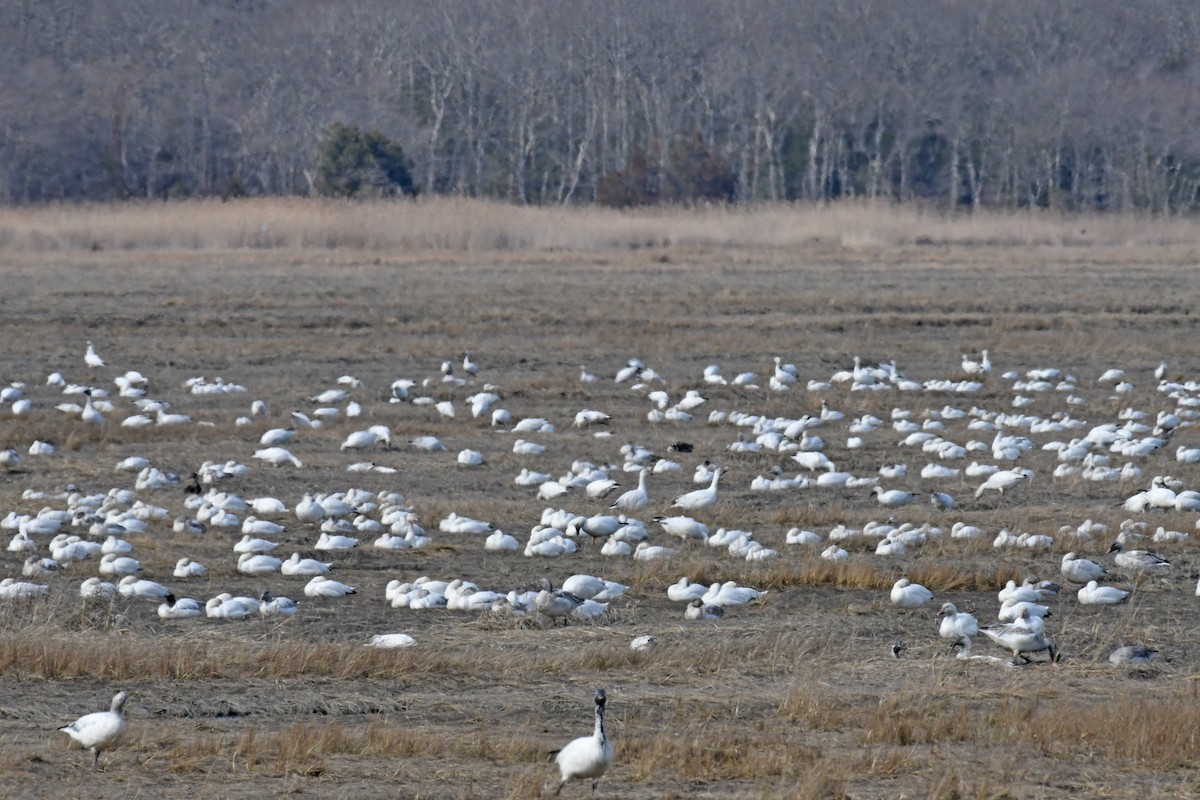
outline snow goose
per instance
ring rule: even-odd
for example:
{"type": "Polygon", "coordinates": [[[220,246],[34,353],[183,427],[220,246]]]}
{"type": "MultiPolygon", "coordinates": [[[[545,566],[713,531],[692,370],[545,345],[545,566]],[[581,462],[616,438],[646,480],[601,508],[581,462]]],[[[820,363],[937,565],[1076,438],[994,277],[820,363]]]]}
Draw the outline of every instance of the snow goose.
{"type": "Polygon", "coordinates": [[[91,751],[93,755],[93,769],[97,768],[101,751],[117,746],[125,736],[126,726],[123,710],[129,694],[122,690],[113,697],[109,711],[86,714],[70,724],[59,729],[82,747],[91,751]]]}
{"type": "Polygon", "coordinates": [[[1119,537],[1109,548],[1108,553],[1116,553],[1114,560],[1117,565],[1123,568],[1141,572],[1156,573],[1171,568],[1171,562],[1162,556],[1147,550],[1135,549],[1127,550],[1119,537]]]}
{"type": "Polygon", "coordinates": [[[939,636],[956,641],[960,638],[974,636],[978,631],[978,621],[972,614],[965,612],[959,612],[954,604],[950,602],[945,602],[939,611],[938,616],[942,618],[939,627],[939,636]]]}
{"type": "Polygon", "coordinates": [[[676,555],[677,551],[673,548],[652,545],[648,542],[644,541],[638,544],[632,554],[634,559],[646,561],[672,558],[676,555]]]}
{"type": "Polygon", "coordinates": [[[724,616],[725,612],[722,607],[716,605],[706,604],[701,598],[697,598],[690,601],[685,611],[685,618],[694,620],[698,619],[707,620],[716,620],[720,619],[724,616]]]}
{"type": "Polygon", "coordinates": [[[206,601],[205,607],[206,616],[212,618],[236,620],[258,615],[260,601],[249,597],[234,597],[228,593],[222,593],[206,601]]]}
{"type": "Polygon", "coordinates": [[[1075,552],[1069,552],[1063,555],[1061,573],[1066,579],[1076,583],[1085,584],[1093,580],[1100,580],[1107,574],[1107,570],[1099,564],[1085,558],[1078,557],[1075,552]]]}
{"type": "Polygon", "coordinates": [[[890,593],[890,599],[892,604],[900,608],[911,609],[919,608],[929,602],[933,597],[933,592],[920,584],[914,584],[907,578],[901,578],[895,582],[890,593]]]}
{"type": "Polygon", "coordinates": [[[686,602],[703,597],[707,592],[709,588],[701,584],[691,583],[685,575],[667,588],[667,593],[668,599],[674,602],[686,602]]]}
{"type": "Polygon", "coordinates": [[[917,495],[914,493],[901,490],[885,490],[879,486],[873,486],[872,491],[878,502],[885,507],[894,509],[906,505],[912,501],[917,495]]]}
{"type": "Polygon", "coordinates": [[[358,539],[350,536],[332,534],[322,531],[319,536],[318,540],[314,546],[314,549],[327,551],[336,550],[349,550],[359,546],[360,543],[358,539]]]}
{"type": "Polygon", "coordinates": [[[1080,605],[1114,605],[1124,602],[1129,596],[1130,592],[1111,586],[1100,586],[1096,580],[1092,580],[1079,590],[1077,594],[1080,605]]]}
{"type": "Polygon", "coordinates": [[[238,559],[237,568],[238,572],[249,575],[272,574],[280,571],[282,560],[276,557],[264,554],[247,552],[240,555],[238,559]]]}
{"type": "Polygon", "coordinates": [[[302,462],[297,458],[288,450],[282,447],[275,446],[256,450],[253,457],[278,467],[284,464],[289,463],[296,467],[303,467],[302,462]]]}
{"type": "Polygon", "coordinates": [[[701,598],[704,603],[723,607],[743,605],[763,599],[769,592],[765,590],[759,590],[746,586],[740,586],[734,581],[727,581],[723,584],[713,583],[701,598]]]}
{"type": "Polygon", "coordinates": [[[91,599],[105,601],[109,601],[113,599],[117,596],[117,588],[115,584],[103,581],[97,577],[91,577],[84,580],[79,587],[80,596],[85,599],[91,599]]]}
{"type": "Polygon", "coordinates": [[[622,494],[618,497],[611,507],[625,513],[631,513],[645,508],[648,503],[648,494],[646,488],[646,477],[649,470],[643,467],[639,472],[639,479],[637,487],[622,494]]]}
{"type": "Polygon", "coordinates": [[[694,539],[703,540],[709,536],[709,530],[707,526],[688,516],[675,516],[669,517],[655,516],[654,521],[658,522],[665,532],[684,540],[694,539]]]}
{"type": "Polygon", "coordinates": [[[976,655],[972,653],[972,639],[967,636],[962,636],[950,647],[959,649],[955,659],[977,662],[990,663],[1009,667],[1014,666],[1013,662],[994,656],[976,655]]]}
{"type": "Polygon", "coordinates": [[[310,597],[340,597],[357,593],[354,588],[334,580],[319,575],[314,577],[305,585],[304,594],[310,597]]]}
{"type": "Polygon", "coordinates": [[[592,779],[592,790],[594,794],[599,779],[609,768],[613,760],[613,746],[606,734],[604,723],[606,693],[604,689],[597,689],[595,696],[595,723],[592,735],[576,738],[559,750],[552,751],[560,772],[560,783],[555,794],[558,795],[567,782],[573,779],[592,779]]]}
{"type": "Polygon", "coordinates": [[[264,590],[261,596],[261,602],[259,608],[260,615],[264,617],[277,616],[289,617],[295,615],[298,609],[297,603],[286,597],[274,597],[269,590],[264,590]]]}
{"type": "Polygon", "coordinates": [[[328,574],[332,567],[332,562],[321,562],[315,559],[301,557],[300,553],[294,552],[288,559],[283,561],[280,566],[281,575],[290,576],[311,576],[328,574]]]}
{"type": "Polygon", "coordinates": [[[723,471],[720,467],[713,471],[711,483],[708,488],[688,492],[676,498],[671,507],[692,511],[700,510],[711,507],[716,503],[718,483],[723,471]]]}
{"type": "Polygon", "coordinates": [[[1019,586],[1014,580],[1009,580],[1004,587],[998,593],[998,599],[1002,604],[1010,601],[1017,602],[1038,602],[1041,598],[1036,589],[1029,585],[1029,580],[1019,586]]]}
{"type": "Polygon", "coordinates": [[[172,593],[166,587],[152,580],[140,579],[132,575],[127,575],[118,582],[118,592],[122,597],[139,599],[158,600],[165,598],[172,593]]]}
{"type": "Polygon", "coordinates": [[[372,637],[366,646],[384,649],[389,649],[414,646],[415,641],[411,635],[400,633],[394,633],[390,634],[377,634],[372,637]]]}
{"type": "Polygon", "coordinates": [[[255,553],[266,553],[272,551],[278,547],[278,543],[262,538],[253,536],[247,532],[233,547],[233,551],[238,554],[255,553]]]}
{"type": "Polygon", "coordinates": [[[1003,603],[996,617],[1002,622],[1015,622],[1022,617],[1022,611],[1027,611],[1030,620],[1036,617],[1044,618],[1051,615],[1051,611],[1048,606],[1038,604],[1031,601],[1011,600],[1003,603]]]}
{"type": "Polygon", "coordinates": [[[198,617],[204,615],[204,609],[197,600],[189,598],[177,598],[172,594],[168,594],[164,599],[163,603],[158,606],[157,611],[159,617],[166,619],[181,619],[198,617]]]}
{"type": "Polygon", "coordinates": [[[134,574],[141,570],[140,562],[130,557],[110,553],[103,556],[99,564],[98,570],[101,575],[117,575],[126,576],[134,574]]]}
{"type": "Polygon", "coordinates": [[[485,550],[493,552],[516,552],[519,548],[519,543],[516,538],[500,530],[496,530],[487,537],[484,544],[485,550]]]}
{"type": "Polygon", "coordinates": [[[1127,645],[1116,648],[1108,657],[1109,663],[1114,666],[1125,666],[1129,665],[1142,666],[1149,664],[1157,657],[1158,650],[1146,646],[1142,644],[1127,645]]]}
{"type": "Polygon", "coordinates": [[[1014,487],[1026,480],[1031,479],[1034,474],[1031,470],[1022,468],[1011,470],[1001,470],[991,474],[978,488],[974,494],[977,499],[981,497],[985,491],[990,489],[997,490],[1002,497],[1005,491],[1014,487]]]}
{"type": "Polygon", "coordinates": [[[21,581],[11,578],[0,579],[0,599],[15,600],[29,600],[46,595],[50,589],[48,585],[21,581]]]}
{"type": "Polygon", "coordinates": [[[1057,661],[1057,649],[1053,642],[1041,631],[1027,624],[1030,619],[1027,610],[1013,623],[983,628],[979,631],[998,645],[1012,652],[1014,666],[1017,662],[1016,658],[1021,658],[1025,664],[1031,662],[1028,654],[1049,651],[1051,663],[1057,661]]]}
{"type": "Polygon", "coordinates": [[[553,589],[548,579],[541,579],[542,588],[536,596],[534,605],[537,611],[552,620],[560,618],[566,623],[566,617],[584,602],[582,598],[561,589],[553,589]]]}

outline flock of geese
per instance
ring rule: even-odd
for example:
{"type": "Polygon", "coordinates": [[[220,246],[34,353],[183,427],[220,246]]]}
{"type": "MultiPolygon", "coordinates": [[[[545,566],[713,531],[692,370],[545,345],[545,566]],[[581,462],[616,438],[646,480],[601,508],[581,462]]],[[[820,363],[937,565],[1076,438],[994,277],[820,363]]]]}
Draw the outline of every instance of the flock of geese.
{"type": "MultiPolygon", "coordinates": [[[[480,551],[542,559],[567,558],[593,543],[610,559],[670,560],[686,547],[712,547],[744,562],[788,558],[787,547],[832,561],[878,557],[901,573],[885,601],[902,610],[929,607],[937,593],[903,576],[905,561],[932,540],[993,538],[993,548],[1043,557],[1054,548],[1071,547],[1057,567],[1080,605],[1105,606],[1127,601],[1140,576],[1169,575],[1173,565],[1149,546],[1175,546],[1189,538],[1171,522],[1200,509],[1200,494],[1175,475],[1142,475],[1200,415],[1200,383],[1171,380],[1164,363],[1155,372],[1154,410],[1137,408],[1133,385],[1122,370],[1110,369],[1089,383],[1053,367],[996,374],[987,351],[964,358],[953,377],[914,381],[891,362],[871,366],[856,357],[852,368],[802,382],[799,369],[778,357],[764,376],[746,371],[726,380],[718,364],[708,365],[690,387],[677,389],[639,359],[631,359],[609,380],[581,368],[578,380],[602,398],[599,384],[646,399],[643,421],[587,407],[558,418],[515,415],[503,406],[504,392],[467,353],[427,380],[395,379],[387,388],[386,405],[371,407],[363,381],[348,375],[311,396],[312,409],[291,411],[276,428],[267,401],[256,400],[231,422],[255,435],[257,467],[234,460],[203,463],[189,480],[142,456],[130,455],[115,465],[133,484],[101,491],[30,489],[23,500],[43,507],[38,513],[11,511],[0,524],[12,532],[7,551],[22,558],[21,575],[0,579],[0,599],[25,600],[46,595],[56,577],[96,570],[77,586],[84,601],[147,600],[166,620],[284,618],[304,613],[304,604],[354,596],[358,589],[335,578],[339,551],[427,549],[438,535],[479,542],[480,551]],[[241,497],[234,488],[258,469],[306,470],[291,449],[335,423],[343,425],[373,415],[336,444],[349,473],[396,473],[396,468],[370,459],[405,448],[445,458],[461,470],[486,470],[506,450],[523,464],[511,482],[545,510],[522,538],[483,519],[450,512],[430,531],[400,491],[310,491],[301,498],[241,497]],[[301,577],[303,598],[222,591],[205,600],[183,596],[187,581],[208,576],[208,567],[184,554],[169,575],[141,563],[130,539],[169,526],[178,534],[241,533],[228,558],[238,573],[265,581],[301,577]],[[986,530],[967,521],[965,512],[1006,507],[1030,487],[1085,484],[1144,487],[1114,502],[1128,517],[1116,532],[1090,520],[1054,531],[986,530]],[[774,495],[778,503],[879,508],[887,520],[820,531],[796,527],[767,543],[759,532],[715,526],[724,497],[774,495]],[[448,448],[437,431],[395,442],[396,419],[423,419],[430,427],[465,414],[489,427],[492,451],[448,448]],[[612,450],[605,463],[571,457],[558,429],[564,425],[612,450]],[[622,423],[665,430],[666,450],[626,441],[618,446],[615,431],[622,423]],[[795,396],[796,416],[776,416],[739,410],[766,396],[795,396]],[[831,403],[857,395],[895,402],[885,415],[837,410],[831,403]],[[1078,553],[1110,534],[1112,568],[1078,553]],[[683,440],[699,428],[726,441],[719,450],[683,440]],[[665,494],[657,484],[676,486],[692,470],[693,490],[665,494]],[[744,463],[771,464],[769,471],[745,480],[744,463]],[[895,454],[876,466],[864,467],[867,452],[895,454]],[[185,497],[181,505],[160,505],[163,496],[185,497]],[[1088,420],[1088,413],[1115,413],[1115,419],[1088,420]],[[923,522],[901,522],[896,516],[913,513],[923,522]],[[1151,533],[1146,514],[1164,523],[1151,533]],[[296,528],[315,534],[297,543],[296,528]]],[[[488,587],[460,578],[391,580],[382,599],[394,608],[463,611],[558,621],[601,620],[630,587],[596,575],[574,574],[556,586],[548,579],[533,587],[488,587]]],[[[85,425],[202,430],[223,421],[184,413],[151,396],[152,383],[134,369],[103,385],[69,382],[57,372],[44,385],[70,399],[52,406],[37,388],[16,381],[0,391],[13,416],[62,413],[85,425]]],[[[982,635],[1023,664],[1035,653],[1060,654],[1044,625],[1060,586],[1033,579],[1001,590],[996,624],[985,626],[947,600],[941,605],[939,631],[963,660],[1001,661],[972,652],[974,637],[982,635]]],[[[695,585],[685,576],[665,590],[684,620],[719,620],[736,607],[765,602],[768,591],[727,581],[695,585]]],[[[613,759],[604,725],[605,691],[595,697],[595,733],[569,743],[557,756],[563,780],[600,777],[613,759]]],[[[106,711],[88,715],[61,729],[95,755],[121,741],[125,692],[106,711]]],[[[24,452],[3,450],[0,468],[35,472],[56,454],[53,442],[32,441],[24,452]]],[[[196,377],[185,384],[187,392],[244,403],[245,385],[196,377]]],[[[1112,663],[1143,663],[1158,652],[1138,642],[1112,653],[1112,663]]],[[[408,633],[379,633],[366,644],[387,649],[417,644],[408,633]]],[[[1200,460],[1200,448],[1175,444],[1179,475],[1200,460]]],[[[88,341],[83,363],[92,372],[108,367],[88,341]]],[[[637,651],[653,646],[656,636],[640,635],[630,645],[637,651]]]]}

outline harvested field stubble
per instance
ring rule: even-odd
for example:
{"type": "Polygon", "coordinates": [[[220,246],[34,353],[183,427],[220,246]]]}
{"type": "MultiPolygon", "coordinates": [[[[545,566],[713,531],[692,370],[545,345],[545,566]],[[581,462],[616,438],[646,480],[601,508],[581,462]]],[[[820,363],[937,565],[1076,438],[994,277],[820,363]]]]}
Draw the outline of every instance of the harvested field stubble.
{"type": "MultiPolygon", "coordinates": [[[[95,796],[527,798],[554,791],[557,773],[547,752],[590,730],[593,689],[605,686],[616,757],[596,796],[629,798],[1132,797],[1190,796],[1200,792],[1195,591],[1200,559],[1191,541],[1152,544],[1173,561],[1166,574],[1139,578],[1114,569],[1106,548],[1126,517],[1190,532],[1195,512],[1125,513],[1120,502],[1161,473],[1200,489],[1198,466],[1174,461],[1175,446],[1200,444],[1195,428],[1179,427],[1159,452],[1128,460],[1143,472],[1137,481],[1053,479],[1057,454],[1039,446],[1088,431],[1042,434],[1020,461],[1037,476],[1009,493],[972,497],[982,478],[920,479],[919,470],[937,457],[898,443],[891,409],[1012,409],[1015,394],[1033,397],[1023,412],[1109,423],[1124,409],[1177,410],[1151,374],[1162,359],[1177,381],[1200,373],[1192,318],[1200,290],[1196,224],[1185,220],[1076,219],[1022,215],[952,219],[881,207],[633,213],[526,210],[457,201],[366,205],[253,202],[0,211],[0,266],[5,276],[0,381],[23,381],[34,408],[20,418],[0,408],[0,446],[18,449],[22,463],[0,475],[0,512],[35,514],[72,484],[89,493],[134,485],[114,464],[136,454],[186,478],[206,460],[248,463],[250,474],[219,486],[247,498],[273,494],[292,506],[308,491],[401,491],[434,541],[424,550],[373,549],[315,552],[316,527],[286,517],[279,555],[297,551],[334,563],[333,577],[358,588],[348,599],[305,598],[302,578],[242,576],[230,549],[241,532],[173,533],[170,519],[186,510],[183,486],[137,493],[171,515],[128,537],[147,577],[202,602],[221,592],[257,597],[264,588],[299,601],[299,614],[285,621],[160,620],[152,602],[84,603],[76,591],[95,559],[46,578],[46,597],[4,604],[0,623],[0,781],[6,797],[95,796]],[[512,480],[522,466],[561,476],[576,458],[610,465],[624,492],[637,476],[621,470],[620,445],[633,440],[681,463],[680,472],[649,475],[646,520],[654,543],[678,548],[673,560],[644,562],[602,555],[597,541],[555,560],[484,551],[482,536],[437,531],[449,512],[488,521],[523,544],[547,505],[595,515],[610,509],[577,490],[549,504],[512,480]],[[948,599],[990,625],[1005,581],[1054,577],[1068,549],[1106,565],[1132,598],[1120,607],[1080,607],[1066,582],[1047,625],[1064,660],[1015,668],[956,659],[937,635],[936,606],[948,599]],[[839,469],[875,476],[882,465],[907,462],[909,475],[883,484],[923,493],[913,505],[884,510],[866,488],[750,492],[750,481],[775,466],[811,477],[784,453],[730,453],[741,427],[705,422],[713,409],[791,418],[821,413],[823,400],[846,418],[818,429],[839,469]],[[388,580],[460,577],[503,592],[580,572],[631,586],[597,623],[391,608],[383,598],[388,580]],[[655,524],[706,458],[727,468],[716,506],[698,514],[710,527],[747,530],[779,557],[757,563],[663,535],[655,524]],[[47,373],[106,389],[129,368],[150,379],[148,395],[193,418],[191,425],[123,429],[127,399],[97,427],[53,408],[78,398],[46,385],[47,373]],[[911,380],[960,379],[960,357],[987,349],[996,368],[977,394],[805,388],[853,365],[893,362],[911,380]],[[362,379],[360,418],[335,417],[288,444],[304,468],[274,467],[251,458],[265,429],[285,426],[343,374],[362,379]],[[824,547],[785,545],[787,529],[857,528],[892,517],[945,532],[901,557],[876,557],[874,539],[847,538],[848,561],[820,559],[824,547]],[[107,703],[115,688],[129,689],[129,737],[92,772],[54,728],[107,703]],[[734,580],[769,592],[715,622],[688,622],[664,591],[682,575],[702,584],[734,580]],[[470,416],[466,398],[490,381],[515,418],[545,416],[558,432],[527,437],[549,446],[542,457],[513,454],[514,436],[470,416]],[[709,399],[690,422],[649,422],[647,394],[612,379],[631,357],[655,369],[673,401],[693,387],[709,399]],[[1000,373],[1050,367],[1077,378],[1072,389],[1017,393],[1000,373]],[[936,601],[912,612],[893,609],[887,591],[901,575],[932,588],[936,601]],[[416,380],[412,393],[455,402],[457,417],[444,419],[430,406],[388,402],[396,378],[416,380]],[[340,452],[345,435],[378,422],[391,428],[393,446],[340,452]],[[1146,668],[1109,666],[1111,649],[1138,640],[1161,650],[1146,668]],[[991,547],[1000,529],[1055,536],[1048,551],[991,547]],[[801,382],[785,393],[766,388],[776,354],[800,367],[801,382]],[[482,371],[463,388],[441,381],[441,362],[459,364],[466,349],[482,371]],[[714,362],[726,377],[755,371],[757,391],[703,383],[703,368],[714,362]],[[185,386],[196,375],[246,386],[245,394],[192,394],[185,386]],[[873,413],[886,426],[849,450],[847,421],[873,413]],[[571,424],[583,407],[611,414],[609,439],[571,424]],[[380,651],[362,646],[376,633],[411,633],[414,647],[380,651]],[[170,572],[181,554],[209,565],[207,577],[176,580],[170,572]],[[1087,542],[1058,532],[1088,518],[1110,529],[1087,542]],[[1129,395],[1096,380],[1110,366],[1126,369],[1129,395]],[[937,511],[924,494],[936,487],[959,500],[955,511],[937,511]],[[418,453],[407,441],[435,433],[449,451],[418,453]],[[460,468],[454,454],[468,447],[486,455],[485,467],[460,468]],[[86,368],[81,354],[90,338],[109,365],[86,368]],[[957,520],[981,527],[979,540],[950,538],[957,520]],[[359,460],[395,467],[396,474],[345,470],[359,460]],[[269,413],[239,427],[253,399],[266,400],[269,413]],[[34,439],[56,444],[54,456],[25,455],[34,439]],[[640,633],[659,637],[648,652],[628,649],[640,633]],[[894,660],[889,647],[899,637],[909,649],[894,660]],[[600,378],[583,384],[581,364],[600,378]]],[[[951,465],[992,462],[991,432],[946,420],[947,438],[990,445],[951,465]]],[[[1,552],[0,577],[20,577],[24,554],[1,552]]],[[[589,781],[578,781],[561,796],[587,797],[589,781]]],[[[1005,655],[979,636],[975,654],[1005,655]]]]}

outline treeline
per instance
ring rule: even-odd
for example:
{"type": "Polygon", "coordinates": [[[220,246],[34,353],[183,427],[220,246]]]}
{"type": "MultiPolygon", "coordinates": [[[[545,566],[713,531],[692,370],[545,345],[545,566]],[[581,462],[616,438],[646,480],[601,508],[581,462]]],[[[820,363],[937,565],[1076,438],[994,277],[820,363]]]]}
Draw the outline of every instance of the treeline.
{"type": "Polygon", "coordinates": [[[379,137],[375,149],[403,159],[414,192],[498,198],[530,204],[809,200],[874,196],[943,205],[1180,212],[1200,207],[1200,7],[1194,0],[864,0],[354,0],[332,3],[315,0],[7,0],[0,8],[0,198],[15,204],[61,199],[306,194],[373,183],[319,175],[318,159],[332,132],[352,127],[379,137]]]}

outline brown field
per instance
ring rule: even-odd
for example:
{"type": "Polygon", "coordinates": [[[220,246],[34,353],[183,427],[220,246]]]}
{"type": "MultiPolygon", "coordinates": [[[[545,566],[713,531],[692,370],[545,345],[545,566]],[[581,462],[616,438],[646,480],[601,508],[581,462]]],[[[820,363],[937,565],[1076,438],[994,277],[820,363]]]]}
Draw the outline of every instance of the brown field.
{"type": "MultiPolygon", "coordinates": [[[[936,606],[948,599],[990,624],[1006,579],[1057,578],[1061,555],[1071,549],[1113,567],[1105,535],[1085,543],[1060,537],[1048,553],[992,549],[1001,527],[1049,535],[1090,518],[1118,529],[1122,500],[1167,473],[1198,489],[1197,467],[1175,462],[1176,445],[1200,445],[1200,433],[1185,425],[1154,455],[1130,460],[1144,472],[1136,482],[1054,480],[1055,454],[1039,447],[1117,419],[1121,409],[1175,409],[1151,374],[1163,358],[1178,381],[1200,375],[1195,343],[1200,225],[1186,221],[1002,216],[957,220],[880,207],[632,213],[526,210],[447,200],[414,205],[242,204],[0,211],[0,265],[4,278],[0,382],[25,381],[34,409],[22,418],[0,409],[0,447],[16,447],[23,462],[0,478],[0,514],[66,506],[63,499],[23,499],[23,492],[132,488],[134,476],[112,468],[130,454],[186,476],[205,460],[246,462],[251,474],[221,486],[246,498],[272,494],[292,506],[308,491],[402,491],[434,541],[423,551],[360,549],[322,557],[358,595],[330,601],[303,597],[304,578],[240,576],[230,547],[241,532],[172,533],[169,521],[130,538],[146,575],[202,602],[220,592],[290,595],[301,611],[287,622],[161,621],[150,601],[86,607],[76,587],[97,570],[93,559],[51,577],[48,598],[0,607],[0,784],[4,797],[272,797],[531,798],[553,793],[557,774],[547,752],[590,730],[592,690],[605,686],[616,757],[597,798],[1136,798],[1200,794],[1198,552],[1193,542],[1153,545],[1174,563],[1162,577],[1111,576],[1133,596],[1120,607],[1082,607],[1066,582],[1047,625],[1064,658],[1013,669],[956,660],[936,633],[936,606]],[[1038,393],[1026,414],[1066,412],[1090,424],[1075,432],[1031,435],[1037,446],[1020,460],[1037,478],[1005,496],[972,497],[979,479],[921,480],[918,470],[932,459],[887,426],[848,450],[844,420],[818,429],[838,467],[866,477],[886,463],[907,462],[910,474],[884,487],[950,491],[961,506],[945,513],[923,501],[895,512],[898,521],[938,525],[946,534],[896,560],[876,556],[871,540],[843,543],[853,557],[837,566],[783,540],[793,525],[820,532],[888,517],[866,488],[750,492],[750,481],[779,463],[791,475],[798,466],[779,453],[730,454],[741,428],[705,422],[711,409],[792,418],[829,406],[851,416],[955,407],[1012,410],[1013,390],[1001,372],[1054,366],[1079,379],[1075,390],[1038,393]],[[695,514],[711,526],[750,530],[780,557],[750,564],[718,548],[673,542],[653,525],[652,542],[680,547],[675,559],[654,563],[601,555],[596,544],[556,559],[485,553],[481,537],[437,531],[448,512],[484,519],[523,542],[547,505],[589,514],[608,511],[578,490],[551,504],[512,481],[522,466],[561,476],[577,458],[617,467],[627,441],[681,461],[683,471],[650,476],[646,521],[693,485],[692,468],[706,458],[728,468],[716,507],[695,514]],[[389,579],[462,577],[504,591],[580,572],[631,585],[600,622],[551,625],[533,615],[520,622],[458,612],[391,609],[382,596],[389,579]],[[150,378],[149,395],[208,425],[123,429],[128,399],[98,429],[53,409],[64,399],[46,375],[106,388],[128,368],[150,378]],[[891,362],[914,380],[960,377],[960,357],[987,347],[996,369],[980,393],[805,391],[804,383],[864,363],[891,362]],[[275,468],[252,459],[258,438],[345,374],[361,379],[362,416],[299,432],[291,448],[305,466],[275,468]],[[735,580],[771,590],[764,603],[732,609],[721,622],[688,622],[664,590],[682,575],[704,582],[735,580]],[[94,771],[57,729],[125,688],[130,734],[94,771]],[[464,398],[491,382],[514,417],[544,416],[556,425],[543,456],[513,455],[513,435],[471,418],[464,398]],[[661,373],[673,400],[695,387],[708,399],[691,422],[648,422],[649,400],[612,376],[634,356],[661,373]],[[387,402],[395,379],[434,380],[426,395],[456,402],[457,418],[441,419],[432,407],[387,402]],[[903,573],[935,590],[935,603],[916,612],[892,609],[887,589],[903,573]],[[337,450],[347,433],[377,422],[391,427],[394,445],[362,455],[337,450]],[[1146,671],[1108,666],[1112,648],[1139,640],[1160,649],[1162,658],[1146,671]],[[759,374],[759,391],[704,385],[708,363],[759,374]],[[467,350],[483,369],[465,387],[442,384],[438,366],[467,350]],[[801,385],[783,393],[765,388],[776,354],[800,367],[801,385]],[[246,385],[246,394],[193,396],[183,384],[196,375],[246,385]],[[418,645],[393,652],[362,647],[373,633],[410,632],[418,645]],[[571,424],[584,407],[611,413],[610,438],[571,424]],[[1120,398],[1096,379],[1107,367],[1125,368],[1134,392],[1120,398]],[[174,561],[185,553],[210,567],[207,579],[173,579],[174,561]],[[407,440],[435,433],[450,451],[419,454],[407,440]],[[399,469],[395,475],[346,472],[346,465],[367,459],[399,469]],[[454,454],[470,446],[489,459],[481,469],[459,468],[454,454]],[[985,529],[974,542],[948,537],[959,519],[985,529]],[[268,416],[236,427],[254,398],[268,402],[268,416]],[[90,338],[109,364],[93,370],[81,358],[90,338]],[[630,639],[655,633],[658,648],[634,654],[630,639]],[[54,442],[54,456],[26,455],[34,438],[54,442]],[[677,439],[695,444],[692,454],[668,453],[677,439]],[[899,661],[888,650],[897,637],[910,646],[899,661]],[[601,377],[592,385],[579,381],[580,364],[601,377]]],[[[312,555],[317,529],[290,519],[279,552],[312,555]]],[[[1147,514],[1148,527],[1192,531],[1197,514],[1147,514]]],[[[183,489],[139,492],[141,499],[183,513],[183,489]]],[[[947,424],[946,439],[992,441],[959,420],[947,424]]],[[[23,555],[2,551],[0,577],[20,577],[23,555]]],[[[574,782],[561,796],[589,797],[587,782],[574,782]]],[[[976,653],[1004,655],[980,636],[976,653]]]]}

